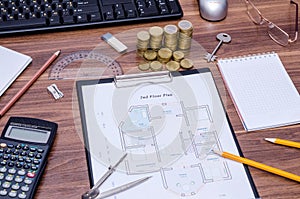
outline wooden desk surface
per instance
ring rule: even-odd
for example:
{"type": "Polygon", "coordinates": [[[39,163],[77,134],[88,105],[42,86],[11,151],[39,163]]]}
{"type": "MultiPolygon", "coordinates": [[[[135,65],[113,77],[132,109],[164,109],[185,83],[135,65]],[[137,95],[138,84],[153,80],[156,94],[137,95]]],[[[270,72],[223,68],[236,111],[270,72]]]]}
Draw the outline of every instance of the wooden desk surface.
{"type": "MultiPolygon", "coordinates": [[[[10,116],[23,116],[39,118],[57,122],[59,126],[58,133],[50,155],[48,164],[35,197],[41,199],[52,198],[80,198],[81,194],[89,188],[89,183],[83,143],[75,128],[73,116],[72,103],[74,80],[49,80],[48,78],[49,68],[0,120],[1,130],[10,116]],[[47,94],[46,87],[55,82],[65,95],[63,99],[55,101],[47,94]]],[[[274,51],[278,53],[289,74],[297,88],[300,92],[300,41],[285,47],[280,46],[271,40],[267,34],[265,26],[256,26],[248,18],[243,0],[229,0],[229,8],[227,18],[220,22],[207,22],[200,17],[196,0],[180,0],[185,14],[183,18],[191,21],[194,26],[194,34],[193,39],[203,46],[208,52],[212,52],[218,42],[214,37],[221,32],[225,32],[231,35],[232,39],[231,43],[223,45],[217,53],[220,58],[274,51]]],[[[167,21],[112,27],[67,31],[61,32],[13,36],[0,38],[0,45],[10,48],[29,55],[33,58],[33,62],[23,73],[4,95],[0,99],[0,107],[4,106],[15,93],[26,83],[46,60],[57,50],[61,48],[62,52],[59,58],[63,57],[80,50],[93,50],[101,41],[100,36],[107,32],[115,34],[134,28],[150,27],[157,24],[162,27],[167,24],[177,24],[178,20],[167,21]]],[[[296,125],[279,128],[246,133],[243,128],[230,98],[223,84],[216,66],[212,66],[213,73],[219,88],[224,90],[222,97],[228,114],[241,146],[244,156],[296,174],[300,175],[300,156],[299,149],[277,146],[266,142],[262,139],[268,136],[300,141],[300,125],[296,125]]],[[[285,198],[299,198],[300,192],[300,187],[298,183],[252,168],[250,170],[260,195],[264,199],[285,198]]],[[[262,13],[293,36],[295,10],[293,6],[289,5],[289,1],[275,0],[260,1],[255,0],[256,5],[261,9],[262,13]]]]}

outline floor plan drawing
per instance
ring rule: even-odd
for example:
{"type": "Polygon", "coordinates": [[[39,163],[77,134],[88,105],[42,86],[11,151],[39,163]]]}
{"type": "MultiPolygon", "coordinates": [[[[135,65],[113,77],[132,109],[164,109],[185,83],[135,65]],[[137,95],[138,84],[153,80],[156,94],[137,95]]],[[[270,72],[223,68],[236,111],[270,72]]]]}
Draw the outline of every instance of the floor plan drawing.
{"type": "Polygon", "coordinates": [[[221,102],[210,73],[201,73],[201,75],[191,75],[174,77],[172,82],[161,84],[146,84],[116,89],[113,84],[98,84],[99,87],[87,86],[84,91],[86,97],[84,102],[85,108],[88,136],[89,152],[91,159],[90,167],[95,181],[100,177],[103,172],[119,158],[122,154],[127,153],[126,159],[119,166],[113,178],[104,184],[105,189],[120,184],[143,177],[152,176],[151,179],[131,191],[122,192],[110,198],[118,199],[141,198],[150,199],[154,198],[163,199],[197,199],[201,198],[222,199],[234,199],[238,196],[245,195],[245,199],[254,199],[253,190],[243,166],[239,164],[235,164],[215,154],[212,149],[220,151],[226,150],[238,152],[221,102]],[[233,185],[243,187],[237,191],[230,191],[233,185]],[[104,101],[112,106],[102,106],[104,101]],[[197,87],[191,86],[197,82],[197,87]]]}

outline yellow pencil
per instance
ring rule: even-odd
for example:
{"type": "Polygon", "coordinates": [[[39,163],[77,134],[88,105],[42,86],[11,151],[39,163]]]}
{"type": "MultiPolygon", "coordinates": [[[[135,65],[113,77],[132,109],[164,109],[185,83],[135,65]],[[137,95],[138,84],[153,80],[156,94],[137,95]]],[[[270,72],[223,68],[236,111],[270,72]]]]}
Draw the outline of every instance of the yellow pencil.
{"type": "Polygon", "coordinates": [[[291,147],[300,148],[300,143],[298,142],[297,142],[286,140],[275,138],[265,138],[265,140],[270,142],[273,143],[287,146],[291,147]]]}
{"type": "Polygon", "coordinates": [[[266,171],[295,181],[300,182],[300,176],[284,171],[267,165],[261,163],[245,158],[226,152],[214,151],[217,154],[225,158],[233,160],[250,166],[266,171]]]}

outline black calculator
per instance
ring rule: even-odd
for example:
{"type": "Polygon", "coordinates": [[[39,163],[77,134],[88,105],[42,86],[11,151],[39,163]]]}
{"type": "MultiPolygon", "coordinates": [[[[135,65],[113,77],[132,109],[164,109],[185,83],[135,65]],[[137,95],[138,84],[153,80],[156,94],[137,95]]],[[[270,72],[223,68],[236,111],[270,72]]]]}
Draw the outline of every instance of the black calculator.
{"type": "Polygon", "coordinates": [[[14,198],[21,199],[29,199],[33,198],[36,189],[40,178],[45,168],[48,154],[53,143],[57,129],[57,124],[52,122],[33,118],[21,117],[10,117],[4,129],[0,138],[0,199],[10,199],[14,198]]]}

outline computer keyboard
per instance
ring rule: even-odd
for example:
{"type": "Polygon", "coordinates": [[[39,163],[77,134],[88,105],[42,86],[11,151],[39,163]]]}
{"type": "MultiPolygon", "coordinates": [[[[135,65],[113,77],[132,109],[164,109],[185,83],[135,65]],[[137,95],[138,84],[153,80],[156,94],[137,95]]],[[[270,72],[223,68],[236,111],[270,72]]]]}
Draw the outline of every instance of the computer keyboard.
{"type": "Polygon", "coordinates": [[[133,23],[158,20],[162,20],[179,18],[184,15],[178,0],[0,0],[0,34],[18,33],[35,31],[52,30],[65,29],[88,26],[107,26],[116,24],[121,25],[125,23],[133,23]]]}

